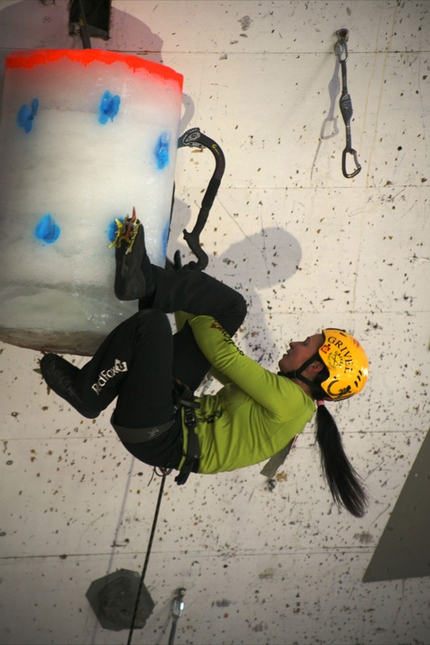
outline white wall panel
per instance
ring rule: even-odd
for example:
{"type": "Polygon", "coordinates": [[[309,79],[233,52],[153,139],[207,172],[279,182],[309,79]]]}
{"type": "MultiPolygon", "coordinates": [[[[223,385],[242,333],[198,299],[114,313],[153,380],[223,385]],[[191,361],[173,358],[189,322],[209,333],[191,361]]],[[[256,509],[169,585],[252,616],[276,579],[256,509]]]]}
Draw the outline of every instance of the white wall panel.
{"type": "MultiPolygon", "coordinates": [[[[179,619],[175,642],[196,645],[322,643],[329,645],[430,644],[429,578],[363,584],[362,578],[426,434],[429,416],[429,207],[430,3],[377,0],[269,1],[114,0],[110,42],[93,40],[93,46],[133,53],[167,64],[185,75],[182,131],[194,125],[218,142],[226,155],[227,170],[202,238],[211,273],[243,291],[249,306],[249,315],[237,337],[242,349],[273,370],[288,341],[303,338],[324,326],[337,325],[360,337],[372,361],[369,385],[360,396],[333,407],[348,454],[365,481],[371,499],[368,514],[359,521],[334,507],[322,476],[311,423],[278,474],[272,493],[260,473],[262,465],[218,476],[193,476],[183,489],[168,478],[146,581],[156,607],[144,630],[135,630],[132,643],[163,645],[169,640],[171,600],[177,587],[186,587],[184,615],[179,619]],[[341,176],[341,155],[346,141],[339,109],[340,77],[334,50],[337,28],[350,29],[348,79],[353,106],[352,141],[363,169],[352,181],[341,176]]],[[[109,424],[110,409],[93,422],[82,418],[42,384],[36,352],[0,345],[1,490],[0,539],[0,644],[96,644],[126,642],[128,633],[101,629],[85,596],[91,582],[123,567],[141,572],[158,492],[158,478],[148,486],[152,470],[126,454],[109,424]]],[[[0,60],[12,49],[42,47],[82,47],[79,37],[69,37],[67,0],[48,5],[30,0],[0,0],[0,60]]],[[[175,207],[169,251],[189,255],[180,231],[192,227],[214,163],[210,152],[185,149],[178,152],[175,207]]],[[[73,357],[79,367],[87,359],[73,357]]]]}

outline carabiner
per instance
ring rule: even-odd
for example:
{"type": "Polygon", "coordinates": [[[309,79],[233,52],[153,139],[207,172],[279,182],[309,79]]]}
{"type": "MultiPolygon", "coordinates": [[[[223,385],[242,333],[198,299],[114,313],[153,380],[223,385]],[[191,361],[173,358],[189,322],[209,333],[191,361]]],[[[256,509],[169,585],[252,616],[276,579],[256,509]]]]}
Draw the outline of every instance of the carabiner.
{"type": "Polygon", "coordinates": [[[347,62],[348,58],[348,50],[347,46],[348,36],[348,29],[339,29],[336,33],[338,40],[335,46],[335,50],[337,57],[338,55],[339,62],[347,62]]]}
{"type": "Polygon", "coordinates": [[[342,172],[345,178],[352,178],[356,176],[361,170],[361,166],[358,161],[357,151],[354,149],[346,147],[343,151],[342,156],[342,172]],[[353,156],[355,164],[355,169],[352,173],[348,173],[346,167],[346,158],[347,154],[351,154],[353,156]]]}

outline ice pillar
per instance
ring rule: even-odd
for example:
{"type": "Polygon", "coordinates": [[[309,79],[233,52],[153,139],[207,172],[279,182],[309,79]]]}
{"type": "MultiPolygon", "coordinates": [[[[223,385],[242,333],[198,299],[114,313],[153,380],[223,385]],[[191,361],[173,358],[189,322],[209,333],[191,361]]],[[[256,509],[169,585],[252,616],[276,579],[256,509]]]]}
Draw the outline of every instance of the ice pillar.
{"type": "Polygon", "coordinates": [[[80,50],[39,50],[15,52],[7,57],[0,130],[0,340],[28,348],[91,355],[108,332],[137,309],[136,303],[120,303],[113,294],[114,268],[114,249],[109,249],[116,218],[122,219],[136,207],[137,215],[144,223],[148,253],[154,263],[164,265],[168,237],[182,96],[182,76],[168,67],[133,56],[90,49],[80,50]]]}

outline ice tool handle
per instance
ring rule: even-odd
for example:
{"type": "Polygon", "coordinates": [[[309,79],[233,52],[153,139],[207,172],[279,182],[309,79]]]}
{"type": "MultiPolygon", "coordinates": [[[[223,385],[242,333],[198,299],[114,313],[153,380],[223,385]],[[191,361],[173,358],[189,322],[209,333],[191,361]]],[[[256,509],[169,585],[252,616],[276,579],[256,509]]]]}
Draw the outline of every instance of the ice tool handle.
{"type": "Polygon", "coordinates": [[[336,32],[338,40],[335,46],[335,52],[338,58],[341,67],[342,77],[342,91],[339,103],[340,108],[346,129],[346,145],[342,154],[342,172],[345,178],[354,178],[361,170],[361,166],[358,161],[357,151],[352,148],[352,143],[350,123],[353,112],[351,98],[348,92],[347,81],[347,70],[348,50],[347,46],[348,36],[348,29],[341,29],[336,32]],[[347,170],[347,154],[352,155],[355,163],[355,169],[349,174],[347,170]]]}
{"type": "Polygon", "coordinates": [[[207,221],[208,216],[221,182],[222,177],[225,169],[225,158],[223,152],[216,142],[205,135],[196,127],[185,132],[178,140],[178,148],[185,147],[195,147],[200,149],[207,148],[211,151],[215,159],[215,169],[204,195],[198,217],[195,225],[191,233],[184,229],[183,234],[186,241],[190,249],[197,258],[197,263],[191,263],[196,270],[204,270],[208,263],[208,257],[201,247],[199,237],[207,221]]]}

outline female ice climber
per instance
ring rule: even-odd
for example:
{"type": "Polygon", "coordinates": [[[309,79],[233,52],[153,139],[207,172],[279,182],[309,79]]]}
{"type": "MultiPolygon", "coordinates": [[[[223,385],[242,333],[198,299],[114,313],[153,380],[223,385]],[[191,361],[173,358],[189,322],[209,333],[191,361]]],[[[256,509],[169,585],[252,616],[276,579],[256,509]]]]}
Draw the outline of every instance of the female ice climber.
{"type": "Polygon", "coordinates": [[[323,401],[340,401],[360,392],[367,381],[368,362],[362,346],[348,333],[337,329],[325,329],[298,342],[291,342],[288,350],[279,361],[277,373],[271,372],[243,354],[232,339],[245,317],[246,305],[243,297],[233,289],[189,265],[178,270],[171,267],[164,269],[151,264],[145,249],[143,226],[135,219],[130,237],[125,239],[126,224],[131,231],[131,224],[125,220],[122,230],[118,232],[115,251],[116,259],[115,293],[119,299],[139,299],[139,311],[112,331],[86,365],[81,370],[56,354],[46,354],[41,361],[41,370],[47,385],[85,417],[94,418],[116,398],[116,403],[111,422],[125,448],[139,460],[153,466],[178,470],[177,483],[184,483],[190,472],[208,474],[234,470],[266,460],[281,451],[300,433],[316,412],[316,438],[321,451],[323,470],[334,500],[358,518],[365,513],[367,501],[361,481],[345,454],[337,426],[323,401]],[[185,394],[194,392],[210,370],[224,386],[215,394],[193,398],[185,394]],[[173,335],[167,313],[177,313],[177,332],[173,335]]]}

